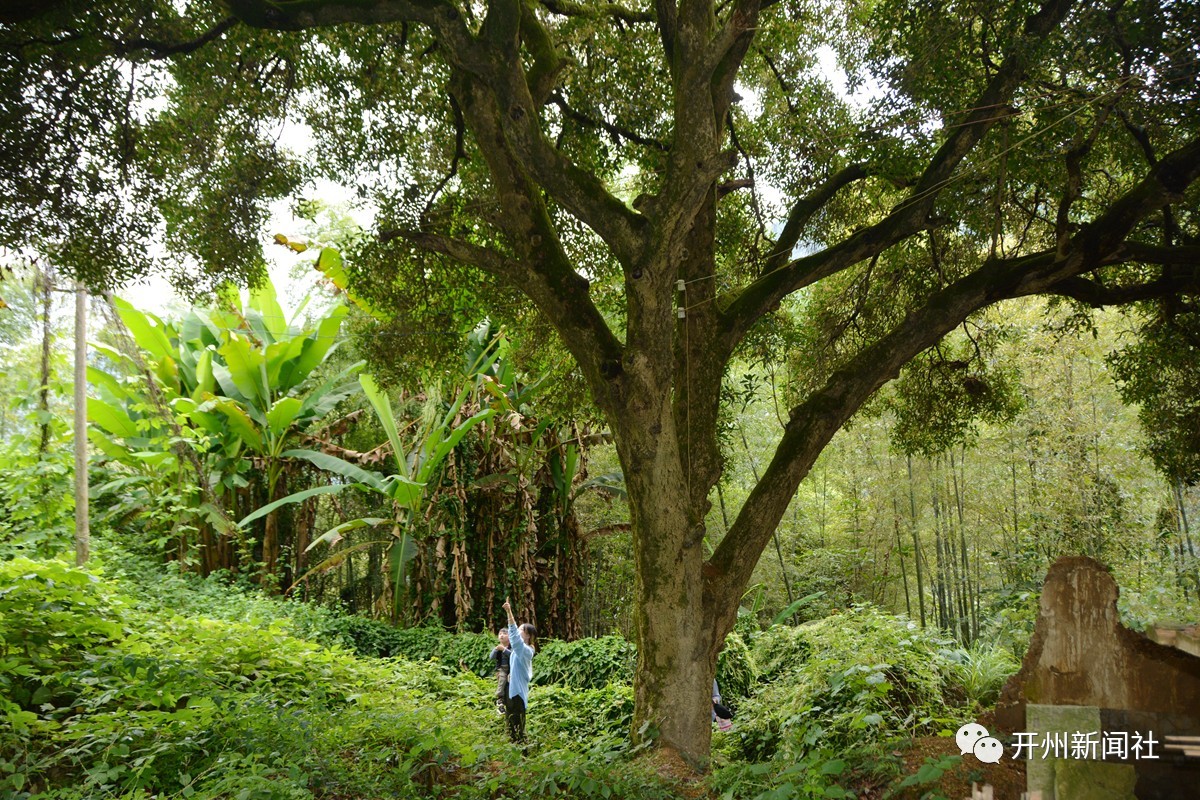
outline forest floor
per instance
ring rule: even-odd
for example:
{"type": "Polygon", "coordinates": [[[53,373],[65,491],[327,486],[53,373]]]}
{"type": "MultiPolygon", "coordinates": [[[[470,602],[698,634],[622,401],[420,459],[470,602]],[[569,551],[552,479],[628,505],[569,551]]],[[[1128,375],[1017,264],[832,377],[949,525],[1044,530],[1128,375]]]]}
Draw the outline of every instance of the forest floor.
{"type": "MultiPolygon", "coordinates": [[[[958,764],[945,772],[934,782],[908,788],[894,794],[888,794],[885,788],[860,796],[860,800],[874,800],[885,797],[901,800],[918,800],[925,797],[943,797],[947,800],[969,800],[972,796],[972,785],[982,786],[989,783],[992,787],[994,800],[1019,800],[1026,789],[1025,761],[1006,756],[994,764],[979,762],[972,754],[962,755],[958,764]]],[[[913,739],[908,749],[898,749],[904,764],[903,775],[913,775],[927,760],[959,755],[959,749],[953,737],[928,736],[913,739]]]]}

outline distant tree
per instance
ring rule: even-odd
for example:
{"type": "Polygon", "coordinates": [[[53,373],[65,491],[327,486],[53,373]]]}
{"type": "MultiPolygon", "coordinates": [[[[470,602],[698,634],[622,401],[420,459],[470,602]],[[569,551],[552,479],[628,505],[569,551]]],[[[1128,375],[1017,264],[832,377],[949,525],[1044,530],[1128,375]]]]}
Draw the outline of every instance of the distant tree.
{"type": "Polygon", "coordinates": [[[65,244],[64,265],[104,277],[129,271],[127,254],[162,221],[171,247],[211,270],[252,274],[263,199],[292,191],[300,173],[277,143],[281,120],[301,118],[312,130],[314,170],[358,185],[377,203],[378,238],[355,253],[357,291],[398,308],[398,328],[425,334],[481,310],[528,326],[552,326],[612,429],[628,489],[636,570],[638,662],[634,731],[700,764],[710,751],[710,678],[750,576],[797,487],[836,431],[885,383],[976,312],[1010,298],[1046,293],[1097,306],[1200,294],[1196,179],[1200,176],[1200,87],[1195,80],[1200,23],[1195,4],[1139,1],[1108,5],[1060,0],[942,4],[712,0],[585,4],[562,0],[316,0],[171,3],[146,0],[138,4],[65,2],[0,33],[3,73],[0,243],[25,245],[35,236],[65,244]],[[723,469],[718,435],[723,383],[731,358],[752,348],[802,350],[785,430],[739,515],[710,554],[702,545],[711,495],[723,469]],[[818,68],[820,53],[835,55],[859,101],[840,94],[818,68]],[[775,313],[784,303],[804,316],[795,336],[772,337],[775,313]]]}

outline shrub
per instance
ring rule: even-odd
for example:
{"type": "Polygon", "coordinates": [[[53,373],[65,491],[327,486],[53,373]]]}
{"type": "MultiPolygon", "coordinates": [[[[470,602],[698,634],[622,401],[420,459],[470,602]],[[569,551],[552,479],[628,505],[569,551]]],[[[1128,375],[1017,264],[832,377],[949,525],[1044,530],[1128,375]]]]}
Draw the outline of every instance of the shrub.
{"type": "Polygon", "coordinates": [[[734,753],[751,760],[768,759],[778,751],[782,757],[797,758],[817,747],[851,748],[880,739],[953,727],[967,712],[955,706],[955,694],[963,694],[949,642],[905,619],[888,615],[870,607],[860,606],[831,617],[794,628],[775,627],[756,638],[754,658],[763,665],[761,675],[769,680],[742,708],[731,746],[734,753]]]}
{"type": "Polygon", "coordinates": [[[634,704],[632,688],[626,684],[613,684],[602,689],[577,689],[564,686],[552,686],[538,687],[531,690],[528,720],[529,734],[532,740],[543,746],[580,749],[604,745],[612,749],[620,749],[628,739],[632,722],[634,704]]]}
{"type": "Polygon", "coordinates": [[[726,637],[725,644],[718,658],[717,679],[723,700],[736,711],[740,701],[750,697],[758,677],[758,673],[753,656],[740,635],[734,630],[726,637]]]}
{"type": "Polygon", "coordinates": [[[951,656],[957,677],[968,698],[981,706],[990,706],[995,703],[1006,681],[1020,668],[1020,664],[1007,649],[993,645],[977,644],[969,649],[954,652],[951,656]]]}
{"type": "Polygon", "coordinates": [[[800,668],[808,659],[812,651],[812,646],[805,627],[795,627],[787,625],[775,625],[760,633],[754,638],[752,656],[758,668],[758,681],[766,683],[770,683],[800,668]]]}
{"type": "Polygon", "coordinates": [[[534,660],[534,685],[556,684],[579,689],[598,689],[615,682],[628,683],[632,681],[636,660],[636,646],[622,637],[612,635],[567,642],[556,640],[546,640],[534,660]]]}

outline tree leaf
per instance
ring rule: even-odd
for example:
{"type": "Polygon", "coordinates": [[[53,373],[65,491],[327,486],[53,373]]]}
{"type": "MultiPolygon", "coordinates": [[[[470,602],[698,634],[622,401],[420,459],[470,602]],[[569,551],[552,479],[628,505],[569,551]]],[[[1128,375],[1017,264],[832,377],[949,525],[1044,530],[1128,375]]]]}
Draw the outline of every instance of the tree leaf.
{"type": "Polygon", "coordinates": [[[355,484],[333,484],[315,487],[299,492],[294,493],[259,508],[236,523],[239,528],[243,527],[257,519],[265,516],[284,505],[301,502],[311,497],[326,494],[331,494],[339,492],[355,484]]]}
{"type": "Polygon", "coordinates": [[[282,437],[297,417],[302,407],[302,401],[295,397],[284,397],[273,404],[267,415],[267,420],[269,428],[275,437],[282,437]]]}
{"type": "Polygon", "coordinates": [[[389,399],[380,389],[371,375],[365,373],[360,376],[359,381],[368,400],[371,404],[382,426],[387,434],[392,447],[399,474],[406,479],[411,478],[404,449],[399,436],[389,399]]]}
{"type": "Polygon", "coordinates": [[[222,413],[229,422],[231,428],[239,438],[257,452],[263,452],[263,441],[259,430],[243,408],[236,401],[226,398],[218,398],[214,404],[215,408],[222,413]]]}
{"type": "Polygon", "coordinates": [[[305,449],[290,449],[282,453],[282,457],[298,458],[306,460],[320,468],[357,482],[377,491],[386,493],[386,488],[380,476],[335,456],[323,452],[305,449]]]}
{"type": "Polygon", "coordinates": [[[315,539],[305,550],[305,552],[311,551],[314,547],[321,543],[328,543],[331,548],[341,540],[343,533],[363,527],[372,527],[392,521],[384,518],[359,518],[348,521],[336,526],[315,539]]]}
{"type": "Polygon", "coordinates": [[[823,596],[826,592],[822,590],[808,595],[797,600],[790,604],[777,615],[772,621],[771,626],[782,624],[798,610],[809,603],[823,596]]]}
{"type": "Polygon", "coordinates": [[[249,402],[264,408],[269,405],[269,390],[265,378],[265,360],[263,354],[251,346],[249,341],[239,336],[234,336],[217,350],[225,360],[231,380],[243,397],[249,402]]]}
{"type": "Polygon", "coordinates": [[[87,402],[87,408],[88,418],[107,431],[115,435],[125,438],[137,437],[138,431],[137,425],[124,410],[96,398],[88,397],[87,402]]]}

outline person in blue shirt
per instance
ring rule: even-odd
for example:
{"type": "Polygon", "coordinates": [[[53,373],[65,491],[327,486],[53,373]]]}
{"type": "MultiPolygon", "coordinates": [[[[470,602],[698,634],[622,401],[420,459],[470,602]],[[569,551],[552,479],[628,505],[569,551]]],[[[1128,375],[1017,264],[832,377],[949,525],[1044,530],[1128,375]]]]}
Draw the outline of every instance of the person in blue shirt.
{"type": "Polygon", "coordinates": [[[514,743],[523,744],[525,740],[525,725],[529,687],[532,677],[532,660],[536,651],[536,630],[533,625],[527,623],[519,626],[507,598],[503,605],[508,617],[508,633],[510,644],[508,695],[506,710],[506,722],[509,735],[514,743]]]}

